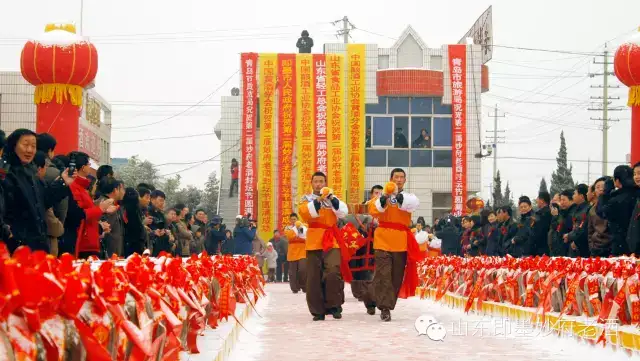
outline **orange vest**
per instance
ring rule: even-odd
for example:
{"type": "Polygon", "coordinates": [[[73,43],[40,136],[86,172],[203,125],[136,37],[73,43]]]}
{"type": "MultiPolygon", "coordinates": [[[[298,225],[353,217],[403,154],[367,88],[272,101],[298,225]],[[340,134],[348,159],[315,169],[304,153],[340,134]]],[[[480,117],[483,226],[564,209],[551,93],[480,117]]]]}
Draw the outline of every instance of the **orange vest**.
{"type": "Polygon", "coordinates": [[[285,229],[285,235],[289,241],[288,251],[287,256],[287,261],[297,261],[306,258],[306,240],[300,237],[297,231],[291,226],[290,226],[285,229]]]}
{"type": "MultiPolygon", "coordinates": [[[[309,225],[307,232],[306,245],[306,251],[319,250],[323,249],[322,241],[326,229],[318,228],[313,227],[313,223],[317,223],[329,227],[336,226],[338,219],[331,206],[323,205],[317,213],[312,201],[318,197],[312,194],[303,197],[303,199],[298,208],[298,213],[302,219],[303,222],[309,225]]],[[[333,248],[339,248],[334,236],[333,243],[333,248]]]]}
{"type": "MultiPolygon", "coordinates": [[[[378,227],[374,233],[374,249],[390,252],[400,252],[407,251],[407,233],[402,231],[388,228],[378,227]]],[[[369,202],[369,213],[381,223],[385,222],[398,224],[407,227],[411,224],[411,213],[400,209],[397,203],[392,204],[391,199],[387,200],[386,206],[383,211],[378,209],[377,197],[369,202]]]]}

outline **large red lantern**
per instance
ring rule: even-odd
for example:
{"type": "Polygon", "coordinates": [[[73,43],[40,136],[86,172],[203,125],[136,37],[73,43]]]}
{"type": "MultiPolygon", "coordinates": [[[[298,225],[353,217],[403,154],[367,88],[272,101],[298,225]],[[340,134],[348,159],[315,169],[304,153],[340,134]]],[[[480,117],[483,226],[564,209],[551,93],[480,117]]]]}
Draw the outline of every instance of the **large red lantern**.
{"type": "Polygon", "coordinates": [[[631,160],[631,164],[635,164],[640,161],[640,34],[636,34],[631,40],[623,44],[616,50],[614,61],[614,70],[617,77],[623,84],[629,87],[629,92],[628,105],[632,108],[631,131],[631,150],[630,154],[631,160]]]}
{"type": "Polygon", "coordinates": [[[75,26],[70,24],[48,24],[45,29],[45,33],[37,40],[28,41],[24,46],[21,55],[21,71],[24,78],[30,83],[36,86],[34,94],[34,101],[37,106],[37,112],[36,133],[47,132],[55,137],[58,144],[55,150],[59,153],[67,153],[78,149],[78,136],[80,113],[80,108],[83,103],[83,93],[85,88],[93,83],[97,73],[98,65],[98,55],[95,47],[82,37],[76,34],[75,26]]]}

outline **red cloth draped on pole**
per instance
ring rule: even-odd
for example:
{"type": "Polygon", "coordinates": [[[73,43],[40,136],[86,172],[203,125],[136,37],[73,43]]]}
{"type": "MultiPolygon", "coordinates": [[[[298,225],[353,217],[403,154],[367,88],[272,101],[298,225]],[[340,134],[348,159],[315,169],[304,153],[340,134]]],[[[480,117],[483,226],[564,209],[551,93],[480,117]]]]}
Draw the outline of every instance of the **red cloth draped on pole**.
{"type": "Polygon", "coordinates": [[[380,222],[378,228],[387,228],[405,232],[407,236],[407,260],[405,269],[404,278],[398,297],[405,299],[414,296],[419,283],[417,271],[417,263],[425,258],[424,252],[421,252],[418,244],[411,230],[406,226],[400,224],[388,222],[380,222]]]}
{"type": "Polygon", "coordinates": [[[341,256],[340,270],[344,281],[350,283],[353,278],[349,265],[349,261],[351,257],[348,247],[340,231],[337,226],[329,226],[319,223],[310,223],[308,228],[315,228],[324,229],[322,241],[323,251],[326,252],[333,248],[333,239],[335,239],[339,247],[341,256]]]}

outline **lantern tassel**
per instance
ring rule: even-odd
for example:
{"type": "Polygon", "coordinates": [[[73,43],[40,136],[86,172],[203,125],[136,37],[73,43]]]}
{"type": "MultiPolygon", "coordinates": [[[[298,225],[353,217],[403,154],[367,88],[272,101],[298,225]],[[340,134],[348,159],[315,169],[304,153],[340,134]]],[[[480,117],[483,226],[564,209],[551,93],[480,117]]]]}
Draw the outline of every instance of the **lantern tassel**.
{"type": "Polygon", "coordinates": [[[34,104],[49,103],[55,99],[55,103],[61,104],[66,101],[68,101],[75,106],[81,106],[83,98],[83,88],[76,85],[55,83],[53,84],[43,84],[37,85],[34,94],[34,104]]]}
{"type": "Polygon", "coordinates": [[[628,106],[632,107],[636,106],[640,106],[640,86],[630,86],[629,89],[628,106]]]}

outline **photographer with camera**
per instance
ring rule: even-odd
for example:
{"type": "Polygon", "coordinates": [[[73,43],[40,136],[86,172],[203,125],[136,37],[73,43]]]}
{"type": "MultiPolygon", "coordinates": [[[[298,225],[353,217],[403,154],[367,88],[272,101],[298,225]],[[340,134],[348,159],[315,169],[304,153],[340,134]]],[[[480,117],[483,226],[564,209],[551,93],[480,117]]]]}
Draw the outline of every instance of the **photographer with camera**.
{"type": "Polygon", "coordinates": [[[150,235],[150,242],[152,246],[152,256],[157,257],[162,251],[172,254],[176,248],[175,242],[171,242],[173,237],[169,229],[169,226],[163,211],[165,203],[166,195],[161,190],[156,190],[151,193],[151,204],[149,208],[148,216],[152,218],[149,228],[151,230],[150,235]]]}
{"type": "Polygon", "coordinates": [[[223,219],[219,215],[214,215],[211,220],[209,224],[208,229],[206,233],[206,237],[204,246],[208,254],[212,255],[219,254],[221,250],[222,243],[225,241],[226,225],[222,223],[223,219]]]}
{"type": "Polygon", "coordinates": [[[236,226],[233,233],[236,245],[236,249],[235,254],[244,255],[253,255],[253,241],[256,235],[255,223],[246,218],[239,215],[236,218],[236,226]]]}

